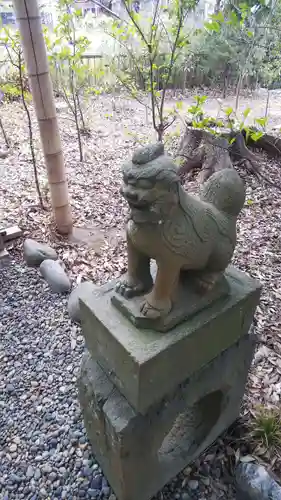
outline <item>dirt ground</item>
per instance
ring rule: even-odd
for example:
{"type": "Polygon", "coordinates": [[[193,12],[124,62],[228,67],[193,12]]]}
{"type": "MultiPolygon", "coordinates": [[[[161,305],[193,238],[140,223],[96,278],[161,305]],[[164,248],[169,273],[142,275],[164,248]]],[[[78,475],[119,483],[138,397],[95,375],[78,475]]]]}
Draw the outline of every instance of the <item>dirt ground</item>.
{"type": "MultiPolygon", "coordinates": [[[[0,159],[0,221],[3,226],[18,225],[23,229],[24,235],[51,242],[57,249],[74,283],[86,278],[101,283],[118,276],[126,270],[126,261],[124,237],[124,224],[127,208],[119,193],[121,179],[120,168],[122,162],[131,156],[137,144],[155,140],[150,120],[144,107],[128,98],[117,96],[99,96],[88,103],[86,117],[91,133],[90,137],[83,138],[85,162],[80,163],[73,119],[62,104],[58,102],[58,112],[62,142],[69,183],[69,189],[74,223],[84,238],[83,228],[87,228],[86,238],[90,235],[90,244],[70,242],[56,236],[50,210],[43,212],[38,208],[28,141],[28,131],[20,103],[4,104],[0,111],[7,134],[11,142],[11,150],[6,159],[0,159]]],[[[279,404],[281,391],[281,335],[280,318],[281,296],[281,199],[279,190],[242,172],[247,186],[247,200],[239,222],[237,248],[234,261],[235,265],[260,280],[263,286],[262,299],[256,315],[255,323],[259,344],[254,365],[250,375],[243,413],[248,414],[259,402],[269,406],[279,404]]],[[[252,110],[249,120],[264,116],[267,96],[265,91],[261,90],[246,97],[241,97],[239,109],[240,115],[249,106],[252,110]]],[[[35,145],[40,181],[46,206],[50,209],[50,202],[46,175],[35,115],[32,113],[35,135],[35,145]]],[[[268,131],[275,130],[276,135],[281,127],[281,90],[270,92],[268,131]]],[[[273,160],[260,153],[259,158],[263,173],[281,186],[281,176],[280,159],[273,160]]],[[[205,108],[209,115],[216,116],[221,107],[234,106],[234,96],[220,101],[211,96],[206,103],[205,108]]],[[[259,459],[271,462],[273,467],[280,470],[280,460],[278,454],[257,448],[253,452],[259,459]]],[[[182,117],[173,127],[174,132],[178,126],[183,130],[186,110],[196,92],[192,91],[189,97],[184,99],[182,117]]],[[[170,135],[167,147],[171,152],[175,151],[178,139],[170,135]]],[[[198,187],[195,177],[185,185],[188,190],[197,191],[198,187]]],[[[15,254],[21,254],[21,241],[11,250],[15,254]]],[[[166,107],[172,107],[177,98],[171,98],[166,107]]]]}
{"type": "MultiPolygon", "coordinates": [[[[248,123],[252,123],[255,118],[260,118],[265,116],[267,97],[267,89],[261,89],[251,92],[244,92],[244,95],[240,97],[237,115],[238,118],[242,118],[243,111],[249,107],[251,112],[248,118],[248,123]]],[[[271,90],[269,94],[268,117],[268,124],[267,126],[268,130],[276,130],[281,128],[281,89],[276,90],[271,90]]],[[[204,106],[204,108],[209,115],[216,117],[218,113],[222,117],[221,109],[229,107],[235,108],[235,99],[232,94],[225,99],[218,97],[213,97],[209,96],[204,106]]],[[[192,102],[192,97],[185,100],[188,103],[192,102]]]]}
{"type": "MultiPolygon", "coordinates": [[[[147,110],[137,102],[123,96],[101,96],[86,104],[86,120],[91,132],[91,136],[83,139],[85,161],[82,166],[79,162],[78,150],[73,119],[63,102],[57,102],[59,121],[74,216],[77,225],[85,225],[85,219],[90,220],[90,211],[100,229],[116,228],[121,221],[118,214],[112,219],[100,210],[100,203],[104,201],[104,195],[100,191],[97,200],[95,196],[101,182],[105,188],[109,177],[111,190],[116,194],[119,188],[121,162],[129,157],[132,149],[140,143],[155,140],[155,134],[147,110]],[[87,194],[81,192],[86,177],[89,182],[86,188],[87,194]]],[[[37,218],[35,206],[37,202],[28,139],[28,131],[22,106],[18,103],[2,104],[1,115],[8,136],[11,142],[11,151],[7,158],[0,161],[0,220],[7,224],[12,220],[19,220],[30,228],[30,223],[37,218]]],[[[188,97],[178,95],[167,100],[166,107],[168,111],[174,107],[177,100],[183,100],[183,106],[178,119],[166,133],[166,148],[173,153],[177,145],[179,132],[183,130],[188,107],[192,104],[193,98],[199,91],[191,90],[188,97]]],[[[265,113],[267,94],[266,90],[261,89],[240,98],[238,116],[241,117],[244,110],[250,106],[252,110],[247,120],[250,124],[257,117],[263,117],[265,113]]],[[[281,127],[281,90],[273,90],[270,95],[267,129],[279,134],[281,127]]],[[[35,140],[35,147],[41,188],[45,197],[48,197],[47,179],[35,116],[32,111],[35,140]]],[[[232,95],[224,99],[210,96],[203,107],[208,115],[216,117],[220,115],[223,108],[234,107],[235,99],[232,95]]],[[[42,214],[38,217],[43,225],[50,222],[49,214],[42,214]]],[[[109,237],[115,239],[112,231],[109,237]]],[[[122,209],[122,200],[118,197],[122,209]]]]}

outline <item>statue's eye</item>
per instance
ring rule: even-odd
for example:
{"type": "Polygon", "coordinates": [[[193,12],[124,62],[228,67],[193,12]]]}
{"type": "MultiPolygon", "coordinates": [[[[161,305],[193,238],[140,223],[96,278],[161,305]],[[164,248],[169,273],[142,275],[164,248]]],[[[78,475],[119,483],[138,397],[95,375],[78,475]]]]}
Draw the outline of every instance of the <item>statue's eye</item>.
{"type": "Polygon", "coordinates": [[[138,182],[138,187],[144,189],[150,189],[154,186],[153,185],[149,180],[143,179],[139,179],[138,182]]]}

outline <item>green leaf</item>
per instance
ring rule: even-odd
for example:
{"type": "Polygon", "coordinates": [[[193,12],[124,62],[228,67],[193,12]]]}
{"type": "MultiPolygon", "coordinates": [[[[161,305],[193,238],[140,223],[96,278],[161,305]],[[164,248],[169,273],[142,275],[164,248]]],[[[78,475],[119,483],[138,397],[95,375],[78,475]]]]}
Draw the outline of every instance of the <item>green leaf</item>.
{"type": "Polygon", "coordinates": [[[254,141],[256,142],[257,141],[264,135],[263,132],[259,131],[255,132],[250,133],[250,138],[254,141]]]}
{"type": "Polygon", "coordinates": [[[233,108],[229,107],[225,109],[224,112],[228,117],[233,113],[233,108]]]}
{"type": "Polygon", "coordinates": [[[236,138],[234,136],[231,140],[230,138],[229,144],[231,145],[235,142],[236,138]]]}
{"type": "Polygon", "coordinates": [[[254,202],[252,199],[249,199],[246,201],[247,205],[251,206],[254,202]]]}
{"type": "Polygon", "coordinates": [[[176,109],[181,110],[183,109],[183,101],[177,101],[176,104],[176,109]]]}
{"type": "Polygon", "coordinates": [[[239,22],[239,20],[237,14],[233,11],[231,11],[229,18],[227,22],[227,24],[234,26],[236,26],[239,22]]]}
{"type": "Polygon", "coordinates": [[[202,119],[201,122],[203,126],[203,127],[208,126],[208,125],[210,121],[208,117],[206,117],[202,119]]]}
{"type": "Polygon", "coordinates": [[[268,118],[266,117],[262,118],[257,118],[256,117],[255,122],[263,127],[265,127],[268,121],[268,118]]]}
{"type": "Polygon", "coordinates": [[[191,106],[188,108],[188,112],[194,115],[195,114],[199,111],[198,110],[197,106],[193,105],[195,106],[191,106]]]}
{"type": "Polygon", "coordinates": [[[244,110],[243,115],[245,119],[247,118],[251,111],[251,108],[247,107],[249,108],[246,108],[246,110],[244,110]]]}
{"type": "Polygon", "coordinates": [[[194,95],[194,99],[198,107],[199,106],[202,104],[204,104],[207,99],[207,96],[200,96],[196,95],[195,97],[194,95]]]}
{"type": "Polygon", "coordinates": [[[218,127],[222,127],[221,128],[225,125],[224,124],[221,120],[214,120],[214,124],[218,127]]]}
{"type": "Polygon", "coordinates": [[[218,32],[220,31],[220,26],[218,22],[214,21],[212,22],[207,22],[204,24],[205,28],[209,31],[213,31],[218,32]]]}
{"type": "Polygon", "coordinates": [[[254,35],[254,33],[253,32],[249,30],[249,31],[246,32],[248,36],[248,37],[252,38],[254,35]]]}
{"type": "Polygon", "coordinates": [[[199,123],[194,120],[192,120],[192,126],[195,128],[200,128],[198,125],[198,124],[199,123]]]}
{"type": "Polygon", "coordinates": [[[219,22],[223,23],[225,19],[224,20],[224,15],[223,15],[222,11],[217,12],[219,13],[212,19],[219,21],[219,22]]]}

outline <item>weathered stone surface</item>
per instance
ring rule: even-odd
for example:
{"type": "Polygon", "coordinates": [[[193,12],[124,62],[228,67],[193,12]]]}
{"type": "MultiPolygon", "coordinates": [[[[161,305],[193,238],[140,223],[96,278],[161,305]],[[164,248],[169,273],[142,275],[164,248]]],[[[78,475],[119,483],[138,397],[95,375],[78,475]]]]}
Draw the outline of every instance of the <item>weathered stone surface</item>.
{"type": "Polygon", "coordinates": [[[18,238],[22,236],[22,230],[17,226],[11,226],[2,230],[0,228],[0,237],[2,233],[2,235],[5,242],[9,242],[10,241],[18,238]]]}
{"type": "Polygon", "coordinates": [[[208,363],[222,351],[230,346],[249,330],[260,295],[260,286],[255,280],[231,267],[226,274],[230,291],[229,296],[224,297],[163,335],[150,329],[142,330],[138,329],[111,304],[111,297],[114,292],[115,281],[99,288],[99,293],[90,295],[81,299],[81,311],[82,331],[88,348],[92,355],[110,375],[115,384],[137,411],[145,413],[150,406],[160,400],[195,372],[208,363]]]}
{"type": "Polygon", "coordinates": [[[85,297],[89,296],[97,288],[94,283],[89,281],[86,281],[79,284],[71,293],[68,300],[68,313],[72,320],[78,323],[81,321],[80,314],[80,304],[79,299],[85,297]]]}
{"type": "Polygon", "coordinates": [[[8,266],[11,262],[11,258],[7,250],[5,248],[1,250],[0,251],[0,269],[8,266]]]}
{"type": "Polygon", "coordinates": [[[69,291],[71,287],[70,281],[64,270],[61,266],[59,262],[54,260],[46,259],[41,264],[39,269],[41,274],[46,280],[50,287],[53,292],[58,293],[64,293],[69,291]]]}
{"type": "Polygon", "coordinates": [[[38,242],[34,240],[30,239],[26,239],[23,246],[23,250],[24,258],[28,266],[33,267],[39,267],[42,262],[47,259],[55,260],[57,259],[57,255],[56,251],[46,244],[38,242]]]}
{"type": "Polygon", "coordinates": [[[164,154],[164,147],[163,143],[157,143],[149,146],[143,147],[138,148],[134,153],[132,159],[132,163],[138,165],[142,165],[152,161],[159,157],[159,156],[164,154]]]}
{"type": "MultiPolygon", "coordinates": [[[[82,360],[81,372],[78,378],[79,396],[87,432],[93,448],[93,452],[100,464],[119,500],[148,500],[172,478],[192,461],[222,433],[238,416],[248,371],[252,359],[255,341],[253,335],[244,335],[237,343],[222,353],[206,366],[194,374],[161,402],[153,407],[144,415],[137,413],[114,386],[98,363],[94,362],[87,350],[82,360]]],[[[173,369],[178,371],[178,366],[174,364],[173,369]]]]}
{"type": "MultiPolygon", "coordinates": [[[[136,297],[132,300],[125,297],[118,293],[114,293],[111,298],[112,304],[118,308],[137,328],[149,328],[161,332],[166,332],[212,304],[219,299],[226,297],[230,293],[228,282],[224,275],[220,277],[211,290],[207,293],[203,294],[196,290],[194,284],[188,275],[183,275],[178,287],[178,292],[171,311],[166,315],[157,317],[153,319],[146,316],[141,313],[141,306],[143,302],[143,297],[136,297]]],[[[155,266],[151,266],[151,274],[154,279],[157,271],[155,266]]]]}
{"type": "Polygon", "coordinates": [[[158,143],[141,148],[134,153],[132,161],[127,162],[123,167],[123,184],[121,192],[131,208],[127,228],[128,270],[126,276],[122,278],[115,288],[118,293],[130,300],[137,296],[144,296],[141,305],[141,313],[149,319],[154,320],[160,317],[165,317],[175,306],[175,299],[182,272],[196,273],[197,286],[207,292],[212,289],[231,261],[236,243],[236,222],[245,200],[245,185],[234,168],[223,169],[213,174],[203,186],[199,197],[194,197],[184,190],[180,182],[177,166],[170,157],[165,155],[163,145],[158,143]],[[157,265],[157,274],[154,284],[150,272],[150,259],[155,258],[157,265]]]}
{"type": "Polygon", "coordinates": [[[264,467],[258,464],[252,463],[241,463],[237,468],[236,472],[237,500],[281,500],[281,487],[268,473],[264,467]]]}

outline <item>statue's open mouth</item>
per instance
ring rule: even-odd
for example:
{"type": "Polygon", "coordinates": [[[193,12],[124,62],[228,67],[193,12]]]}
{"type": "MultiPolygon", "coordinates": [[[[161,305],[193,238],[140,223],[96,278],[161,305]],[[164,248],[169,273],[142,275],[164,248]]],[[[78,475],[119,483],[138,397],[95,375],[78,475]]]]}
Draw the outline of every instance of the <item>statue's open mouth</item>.
{"type": "Polygon", "coordinates": [[[150,211],[152,205],[146,202],[140,201],[141,202],[136,202],[128,201],[128,203],[131,209],[133,209],[141,211],[150,211]]]}
{"type": "Polygon", "coordinates": [[[128,201],[129,206],[131,211],[131,218],[137,223],[146,223],[159,224],[160,214],[155,211],[153,205],[153,204],[146,202],[142,201],[140,202],[136,202],[128,201]]]}

